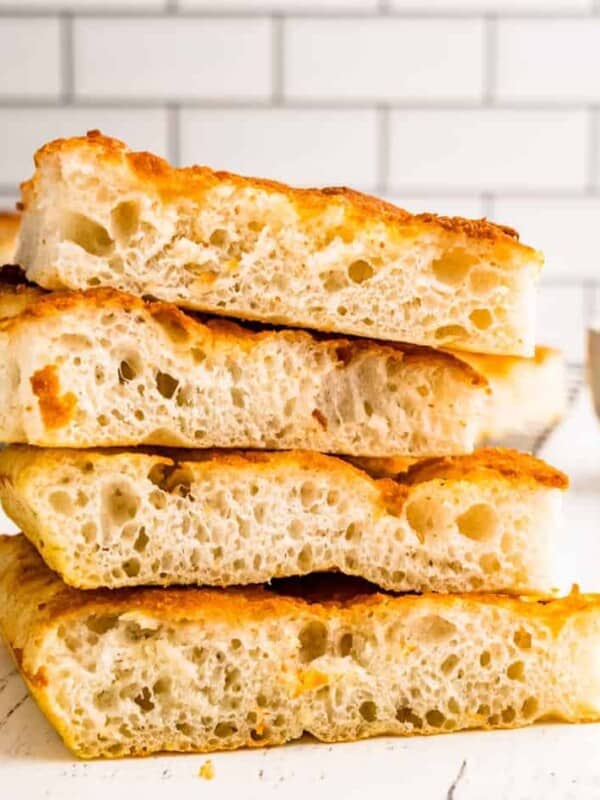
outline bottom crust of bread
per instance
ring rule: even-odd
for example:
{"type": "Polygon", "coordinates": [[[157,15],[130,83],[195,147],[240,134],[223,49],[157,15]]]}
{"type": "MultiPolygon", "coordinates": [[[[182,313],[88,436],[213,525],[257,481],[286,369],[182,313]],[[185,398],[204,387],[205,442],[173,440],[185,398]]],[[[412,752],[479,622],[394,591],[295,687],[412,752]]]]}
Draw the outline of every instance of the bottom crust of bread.
{"type": "Polygon", "coordinates": [[[320,591],[308,590],[303,582],[279,589],[139,589],[85,592],[65,586],[46,566],[23,536],[0,538],[0,628],[37,702],[74,753],[83,758],[149,754],[160,751],[209,751],[280,744],[308,733],[323,741],[344,741],[385,734],[431,734],[469,728],[511,728],[541,720],[588,721],[600,718],[600,596],[574,594],[559,600],[518,599],[494,595],[385,596],[326,580],[320,591]]]}

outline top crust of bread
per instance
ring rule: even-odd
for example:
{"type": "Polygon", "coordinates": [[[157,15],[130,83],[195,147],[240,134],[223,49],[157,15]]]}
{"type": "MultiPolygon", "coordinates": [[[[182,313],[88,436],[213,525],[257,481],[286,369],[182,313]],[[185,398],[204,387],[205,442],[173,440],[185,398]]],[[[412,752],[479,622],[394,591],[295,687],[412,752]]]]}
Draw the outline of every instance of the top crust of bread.
{"type": "Polygon", "coordinates": [[[283,593],[255,587],[221,589],[201,588],[121,589],[117,592],[104,589],[83,591],[67,586],[48,568],[24,536],[0,536],[0,587],[3,598],[12,600],[15,613],[2,616],[5,637],[18,652],[31,639],[53,627],[59,619],[66,621],[82,614],[105,613],[141,613],[161,620],[177,622],[201,620],[243,623],[265,622],[301,612],[310,603],[311,613],[326,620],[333,609],[344,609],[359,616],[370,610],[377,615],[391,607],[401,614],[415,608],[424,609],[430,601],[435,609],[489,605],[506,608],[523,617],[543,618],[556,635],[573,613],[600,610],[600,595],[573,593],[557,600],[534,596],[516,597],[485,593],[403,595],[383,594],[372,591],[370,584],[340,577],[316,582],[296,580],[282,582],[283,593]]]}
{"type": "Polygon", "coordinates": [[[435,478],[450,480],[466,479],[472,481],[476,481],[491,473],[516,483],[525,482],[533,482],[550,488],[567,489],[569,480],[565,474],[531,455],[513,449],[488,447],[479,449],[465,456],[451,456],[418,460],[408,468],[404,481],[412,484],[435,478]]]}
{"type": "MultiPolygon", "coordinates": [[[[432,226],[451,232],[463,234],[470,239],[492,241],[498,248],[502,265],[508,269],[519,266],[521,255],[542,265],[542,255],[532,248],[520,243],[518,233],[508,226],[495,224],[483,219],[478,220],[441,216],[431,213],[413,214],[380,199],[345,187],[333,187],[300,189],[272,180],[241,176],[224,171],[215,171],[206,166],[175,168],[163,159],[148,152],[131,152],[122,141],[102,135],[98,130],[88,131],[87,136],[58,139],[46,144],[36,152],[34,159],[36,167],[40,167],[45,159],[61,154],[89,149],[99,162],[125,163],[140,182],[152,184],[164,197],[181,196],[197,197],[224,179],[241,186],[250,186],[277,193],[282,193],[292,200],[301,214],[309,215],[327,208],[334,201],[344,205],[352,223],[357,226],[372,218],[384,221],[401,236],[423,233],[432,226]]],[[[36,190],[36,175],[32,179],[22,184],[23,201],[26,208],[36,190]]]]}

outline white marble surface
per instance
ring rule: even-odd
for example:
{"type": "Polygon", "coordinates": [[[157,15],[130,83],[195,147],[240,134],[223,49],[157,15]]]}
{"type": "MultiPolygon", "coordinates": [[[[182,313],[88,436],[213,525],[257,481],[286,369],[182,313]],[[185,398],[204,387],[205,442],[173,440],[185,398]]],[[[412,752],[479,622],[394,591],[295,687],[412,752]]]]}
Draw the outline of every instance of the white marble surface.
{"type": "MultiPolygon", "coordinates": [[[[332,746],[307,742],[276,749],[212,755],[215,777],[209,782],[197,776],[204,756],[165,756],[107,762],[75,762],[29,697],[7,654],[0,646],[0,800],[49,798],[57,800],[129,799],[135,791],[146,800],[155,800],[176,792],[178,797],[248,800],[273,796],[317,800],[337,794],[340,799],[359,798],[381,791],[383,797],[439,798],[445,800],[527,800],[555,798],[560,800],[600,798],[600,725],[544,725],[516,731],[474,732],[427,738],[375,740],[332,746]]],[[[546,444],[542,456],[571,475],[572,485],[566,499],[566,528],[560,544],[559,564],[564,585],[578,581],[583,589],[600,591],[600,426],[593,417],[587,395],[583,392],[567,419],[546,444]]]]}

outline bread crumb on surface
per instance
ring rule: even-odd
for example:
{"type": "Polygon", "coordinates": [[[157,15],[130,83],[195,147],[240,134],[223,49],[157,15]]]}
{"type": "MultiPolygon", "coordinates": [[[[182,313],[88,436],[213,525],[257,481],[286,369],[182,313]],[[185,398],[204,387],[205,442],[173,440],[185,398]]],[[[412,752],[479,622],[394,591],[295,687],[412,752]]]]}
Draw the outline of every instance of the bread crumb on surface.
{"type": "Polygon", "coordinates": [[[198,772],[198,776],[205,780],[212,780],[215,776],[215,770],[212,761],[208,758],[201,766],[198,772]]]}

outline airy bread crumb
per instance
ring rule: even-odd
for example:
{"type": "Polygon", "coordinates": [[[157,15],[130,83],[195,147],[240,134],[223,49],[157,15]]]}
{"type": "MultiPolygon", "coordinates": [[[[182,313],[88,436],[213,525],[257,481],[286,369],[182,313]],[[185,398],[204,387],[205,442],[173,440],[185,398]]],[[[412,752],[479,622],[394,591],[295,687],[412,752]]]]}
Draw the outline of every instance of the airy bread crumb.
{"type": "Polygon", "coordinates": [[[344,188],[296,189],[275,182],[242,177],[201,167],[176,170],[154,155],[130,152],[124,144],[94,132],[85,137],[60,140],[47,144],[36,155],[36,175],[23,186],[24,216],[17,257],[30,279],[49,289],[81,289],[104,285],[141,295],[148,293],[187,308],[272,323],[438,347],[529,356],[534,348],[535,285],[542,263],[541,254],[519,242],[516,231],[481,220],[440,217],[433,214],[413,215],[386,202],[344,188]]]}
{"type": "MultiPolygon", "coordinates": [[[[7,513],[35,545],[45,560],[67,583],[83,588],[181,584],[231,585],[263,582],[278,577],[333,569],[365,578],[392,591],[467,591],[548,592],[554,584],[553,544],[561,519],[561,491],[567,485],[565,476],[533,457],[513,451],[487,450],[452,458],[418,461],[390,479],[373,480],[367,473],[331,456],[297,451],[243,453],[195,451],[148,453],[136,451],[52,450],[29,447],[8,447],[0,453],[0,498],[7,513]]],[[[398,468],[397,459],[387,469],[398,468]]]]}
{"type": "Polygon", "coordinates": [[[310,734],[323,741],[345,741],[380,735],[434,734],[469,728],[513,728],[540,720],[585,721],[600,720],[600,596],[575,594],[559,600],[522,599],[486,594],[399,596],[357,593],[343,581],[334,592],[330,578],[320,597],[299,585],[291,589],[141,589],[85,592],[66,587],[45,565],[23,536],[0,539],[0,628],[35,699],[75,754],[84,758],[140,755],[162,751],[211,751],[279,744],[310,734]],[[316,672],[327,680],[313,680],[316,672]]]}

